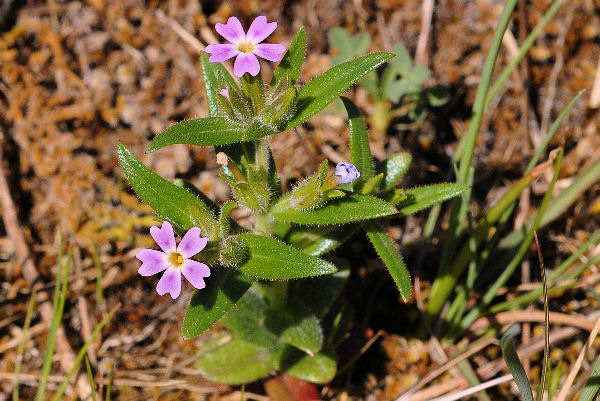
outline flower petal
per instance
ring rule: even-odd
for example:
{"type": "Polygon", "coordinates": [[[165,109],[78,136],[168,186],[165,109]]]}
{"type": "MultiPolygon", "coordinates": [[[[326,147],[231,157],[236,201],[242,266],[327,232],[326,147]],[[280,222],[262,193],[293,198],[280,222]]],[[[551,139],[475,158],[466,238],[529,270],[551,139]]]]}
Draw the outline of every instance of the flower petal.
{"type": "Polygon", "coordinates": [[[168,268],[163,274],[157,285],[156,289],[158,294],[162,296],[168,292],[174,300],[180,295],[181,289],[181,273],[179,269],[172,268],[168,268]]]}
{"type": "Polygon", "coordinates": [[[226,98],[227,100],[231,99],[229,97],[229,92],[227,88],[225,88],[221,90],[220,89],[219,94],[220,94],[226,98]]]}
{"type": "Polygon", "coordinates": [[[187,259],[181,267],[181,271],[184,276],[195,288],[200,289],[205,288],[205,283],[203,278],[210,276],[210,270],[208,266],[202,263],[193,260],[187,259]]]}
{"type": "Polygon", "coordinates": [[[267,23],[267,18],[264,16],[259,16],[254,19],[246,35],[246,39],[252,41],[256,44],[260,43],[270,35],[277,27],[277,22],[267,23]]]}
{"type": "Polygon", "coordinates": [[[166,254],[162,252],[150,249],[142,249],[136,253],[136,258],[143,262],[138,271],[138,273],[143,276],[150,276],[160,272],[166,269],[169,265],[166,254]]]}
{"type": "Polygon", "coordinates": [[[263,43],[265,44],[260,44],[256,45],[256,47],[253,51],[254,54],[264,59],[275,62],[279,62],[282,58],[282,54],[286,51],[286,47],[280,44],[269,44],[263,43]]]}
{"type": "Polygon", "coordinates": [[[174,233],[172,226],[168,221],[164,221],[161,228],[159,228],[156,226],[151,226],[150,231],[151,235],[164,252],[167,254],[176,250],[176,243],[174,233]]]}
{"type": "Polygon", "coordinates": [[[215,27],[216,31],[223,37],[230,42],[235,44],[246,37],[241,23],[238,18],[232,16],[228,19],[227,24],[216,23],[215,27]]]}
{"type": "Polygon", "coordinates": [[[198,227],[192,227],[184,236],[177,247],[177,251],[182,255],[185,260],[195,255],[201,251],[206,245],[209,239],[207,238],[200,237],[200,233],[201,229],[198,227]]]}
{"type": "Polygon", "coordinates": [[[338,177],[338,184],[347,184],[352,182],[360,177],[360,173],[357,169],[352,163],[348,162],[341,162],[336,165],[334,176],[338,177]]]}
{"type": "Polygon", "coordinates": [[[234,75],[237,77],[241,77],[247,72],[251,74],[252,76],[256,76],[260,70],[260,65],[256,56],[252,53],[240,53],[236,58],[234,65],[234,75]]]}
{"type": "Polygon", "coordinates": [[[222,62],[227,60],[233,57],[239,53],[234,44],[214,44],[206,46],[205,51],[210,54],[209,61],[214,62],[222,62]]]}

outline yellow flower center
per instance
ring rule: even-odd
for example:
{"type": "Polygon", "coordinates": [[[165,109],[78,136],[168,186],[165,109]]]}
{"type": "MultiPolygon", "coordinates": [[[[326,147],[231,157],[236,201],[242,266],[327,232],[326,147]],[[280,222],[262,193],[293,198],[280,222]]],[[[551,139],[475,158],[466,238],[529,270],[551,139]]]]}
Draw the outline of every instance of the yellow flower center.
{"type": "Polygon", "coordinates": [[[252,52],[255,48],[254,43],[250,41],[240,41],[237,46],[237,50],[244,53],[248,53],[252,52]]]}
{"type": "Polygon", "coordinates": [[[183,256],[178,252],[173,252],[169,255],[169,259],[168,257],[169,262],[173,267],[177,267],[181,266],[184,262],[183,256]]]}

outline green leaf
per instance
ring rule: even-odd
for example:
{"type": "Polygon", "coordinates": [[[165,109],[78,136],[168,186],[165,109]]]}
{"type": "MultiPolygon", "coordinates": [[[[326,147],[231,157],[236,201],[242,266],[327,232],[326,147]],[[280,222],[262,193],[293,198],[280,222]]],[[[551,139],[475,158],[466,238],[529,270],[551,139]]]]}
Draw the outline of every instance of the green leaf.
{"type": "Polygon", "coordinates": [[[349,33],[345,29],[337,27],[329,31],[328,36],[328,40],[330,45],[338,50],[341,54],[343,58],[348,58],[352,57],[353,52],[352,43],[352,39],[349,33]]]}
{"type": "Polygon", "coordinates": [[[521,362],[514,347],[512,340],[515,335],[519,332],[518,326],[514,325],[504,334],[501,340],[501,347],[505,361],[517,385],[522,397],[523,401],[534,401],[532,392],[528,378],[521,362]]]}
{"type": "Polygon", "coordinates": [[[214,63],[209,61],[209,55],[204,52],[201,55],[201,66],[205,84],[208,107],[210,116],[215,118],[218,114],[219,105],[215,97],[221,89],[224,89],[224,83],[219,82],[221,77],[231,88],[237,88],[237,84],[233,78],[221,63],[214,63]]]}
{"type": "Polygon", "coordinates": [[[249,254],[247,259],[236,267],[242,272],[249,275],[263,279],[271,279],[282,280],[315,276],[326,274],[333,273],[337,270],[335,266],[325,261],[300,251],[284,243],[272,238],[260,236],[252,234],[242,234],[236,237],[247,246],[249,254]]]}
{"type": "MultiPolygon", "coordinates": [[[[127,178],[137,195],[159,215],[166,218],[179,229],[185,231],[197,224],[198,220],[193,212],[202,213],[208,222],[212,217],[210,209],[198,198],[186,190],[164,179],[141,163],[123,144],[119,143],[117,149],[118,158],[127,178]],[[190,207],[193,204],[195,208],[190,207]]],[[[210,227],[201,227],[208,230],[210,227]]]]}
{"type": "Polygon", "coordinates": [[[409,189],[405,191],[406,199],[398,204],[396,206],[401,215],[407,215],[415,213],[431,206],[437,203],[450,199],[459,195],[469,187],[456,183],[441,183],[409,189]]]}
{"type": "Polygon", "coordinates": [[[351,161],[357,168],[361,175],[355,185],[359,185],[373,176],[373,165],[370,148],[368,135],[365,123],[361,116],[360,112],[351,100],[342,96],[341,98],[348,114],[350,130],[350,147],[351,161]]]}
{"type": "Polygon", "coordinates": [[[409,89],[409,83],[406,79],[402,79],[393,82],[387,86],[384,90],[385,92],[385,96],[393,103],[397,103],[400,101],[401,97],[408,93],[409,89]]]}
{"type": "Polygon", "coordinates": [[[267,314],[267,318],[265,324],[273,332],[279,335],[280,340],[297,348],[312,356],[321,350],[323,343],[323,334],[318,319],[315,315],[302,313],[302,309],[292,306],[286,313],[274,312],[267,314]]]}
{"type": "Polygon", "coordinates": [[[411,295],[411,282],[410,275],[400,255],[396,249],[392,240],[378,222],[374,221],[368,221],[364,223],[364,227],[370,240],[379,256],[384,263],[392,277],[404,301],[407,302],[411,295]]]}
{"type": "Polygon", "coordinates": [[[288,293],[288,305],[302,305],[305,309],[310,311],[320,318],[326,314],[334,301],[340,293],[350,274],[350,268],[345,268],[333,274],[319,277],[290,281],[288,293]]]}
{"type": "Polygon", "coordinates": [[[302,226],[294,226],[286,233],[285,240],[292,245],[300,249],[304,252],[314,256],[319,256],[328,252],[336,248],[344,242],[356,229],[357,225],[347,225],[341,226],[330,225],[326,226],[312,227],[302,226]]]}
{"type": "Polygon", "coordinates": [[[287,347],[281,354],[279,361],[279,370],[287,373],[295,377],[308,381],[316,383],[326,383],[330,381],[334,378],[337,371],[337,366],[335,360],[330,356],[324,353],[319,353],[313,356],[309,356],[296,348],[292,347],[287,347]]]}
{"type": "Polygon", "coordinates": [[[353,51],[355,55],[361,55],[365,54],[368,50],[370,45],[370,38],[368,34],[364,33],[357,33],[353,38],[353,51]]]}
{"type": "Polygon", "coordinates": [[[407,172],[412,160],[411,154],[404,152],[400,152],[389,157],[381,163],[378,163],[375,169],[375,173],[378,174],[383,173],[384,177],[382,184],[382,190],[387,191],[396,187],[406,172],[407,172]]]}
{"type": "Polygon", "coordinates": [[[448,98],[448,88],[443,85],[437,85],[432,88],[428,90],[426,94],[428,103],[434,107],[438,107],[443,105],[447,102],[448,98]]]}
{"type": "Polygon", "coordinates": [[[291,80],[292,86],[296,82],[301,72],[302,64],[304,59],[306,48],[306,35],[305,28],[301,27],[294,38],[288,50],[274,72],[270,85],[272,89],[286,73],[291,80]]]}
{"type": "Polygon", "coordinates": [[[185,144],[201,146],[208,146],[225,145],[243,141],[250,141],[276,133],[273,127],[267,125],[256,120],[248,126],[244,127],[232,124],[227,119],[220,117],[210,117],[206,118],[188,120],[177,123],[164,130],[153,139],[146,151],[150,153],[169,145],[178,144],[185,144]]]}
{"type": "Polygon", "coordinates": [[[343,92],[365,75],[390,59],[394,54],[381,52],[368,55],[347,62],[334,67],[315,78],[299,89],[297,100],[297,111],[295,116],[280,129],[282,131],[296,127],[306,121],[311,117],[321,111],[343,92]]]}
{"type": "Polygon", "coordinates": [[[276,349],[283,346],[278,337],[269,330],[265,325],[265,315],[267,312],[267,304],[256,289],[253,287],[243,296],[234,309],[225,315],[221,321],[234,334],[244,340],[257,345],[270,349],[276,349]]]}
{"type": "Polygon", "coordinates": [[[391,62],[391,64],[395,69],[398,74],[403,75],[409,74],[413,67],[413,61],[407,49],[401,44],[398,44],[393,47],[392,51],[396,56],[391,62]]]}
{"type": "Polygon", "coordinates": [[[238,385],[251,382],[267,376],[273,368],[272,363],[273,356],[270,351],[266,348],[255,345],[234,337],[228,342],[214,349],[210,350],[204,349],[206,352],[197,361],[197,365],[199,369],[206,378],[212,381],[232,385],[238,385]]]}
{"type": "Polygon", "coordinates": [[[274,217],[281,220],[307,225],[322,225],[341,224],[370,219],[396,214],[397,210],[391,204],[373,196],[361,194],[348,194],[346,197],[332,200],[323,206],[317,209],[306,211],[302,211],[290,208],[271,212],[274,217]]]}
{"type": "Polygon", "coordinates": [[[228,311],[232,308],[250,287],[255,280],[232,269],[225,268],[220,266],[211,266],[211,276],[206,279],[206,288],[195,291],[185,316],[183,323],[182,331],[184,339],[190,339],[199,335],[209,328],[217,321],[228,311]]]}

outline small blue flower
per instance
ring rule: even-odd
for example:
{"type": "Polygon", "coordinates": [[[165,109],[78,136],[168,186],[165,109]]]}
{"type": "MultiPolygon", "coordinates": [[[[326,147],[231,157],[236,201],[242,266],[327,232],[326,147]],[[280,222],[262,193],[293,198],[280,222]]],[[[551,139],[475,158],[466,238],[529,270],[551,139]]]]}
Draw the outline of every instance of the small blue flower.
{"type": "Polygon", "coordinates": [[[357,169],[352,163],[348,162],[341,162],[336,165],[334,176],[338,177],[338,184],[347,184],[352,182],[360,177],[360,173],[357,169]]]}

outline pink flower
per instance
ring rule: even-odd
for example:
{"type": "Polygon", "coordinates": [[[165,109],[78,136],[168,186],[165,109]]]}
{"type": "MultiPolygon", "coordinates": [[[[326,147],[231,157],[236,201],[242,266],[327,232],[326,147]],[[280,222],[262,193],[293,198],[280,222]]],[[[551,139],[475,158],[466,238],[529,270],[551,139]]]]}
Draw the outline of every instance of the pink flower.
{"type": "Polygon", "coordinates": [[[229,17],[227,24],[216,23],[215,30],[223,37],[231,43],[227,44],[216,44],[206,46],[206,52],[211,54],[209,61],[214,62],[222,62],[230,59],[236,57],[234,64],[234,75],[241,77],[247,72],[254,76],[256,76],[260,70],[260,65],[257,56],[270,61],[279,62],[282,58],[281,54],[286,51],[285,45],[277,44],[260,43],[266,39],[277,27],[277,22],[267,23],[267,18],[264,16],[258,16],[253,21],[247,33],[245,33],[241,23],[237,17],[229,17]]]}
{"type": "Polygon", "coordinates": [[[225,88],[220,91],[219,90],[219,95],[220,94],[228,100],[229,100],[229,92],[227,88],[225,88]]]}
{"type": "Polygon", "coordinates": [[[209,238],[200,237],[200,228],[194,227],[187,231],[177,247],[173,229],[169,221],[164,221],[161,228],[154,226],[150,228],[151,235],[161,248],[163,252],[150,249],[141,249],[135,256],[143,263],[137,272],[143,276],[150,276],[160,272],[164,272],[156,287],[158,294],[162,296],[168,292],[174,300],[181,294],[181,274],[197,289],[203,289],[205,285],[204,278],[210,276],[210,270],[208,266],[189,258],[204,250],[209,238]]]}

